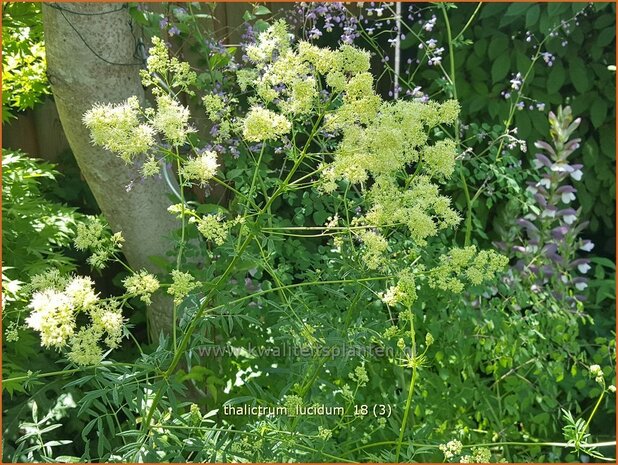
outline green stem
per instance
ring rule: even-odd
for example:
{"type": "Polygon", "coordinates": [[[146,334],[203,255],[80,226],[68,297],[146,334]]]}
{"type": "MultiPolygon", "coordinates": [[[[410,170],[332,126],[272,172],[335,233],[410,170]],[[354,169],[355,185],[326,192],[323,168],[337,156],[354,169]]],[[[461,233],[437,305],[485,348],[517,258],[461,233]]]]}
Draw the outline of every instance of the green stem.
{"type": "Polygon", "coordinates": [[[415,384],[417,371],[416,360],[416,344],[415,339],[414,318],[411,307],[407,307],[410,313],[410,324],[411,348],[412,352],[411,356],[413,361],[411,381],[407,396],[404,414],[397,443],[395,458],[395,462],[399,462],[400,453],[403,443],[403,438],[405,433],[409,415],[415,384]]]}
{"type": "MultiPolygon", "coordinates": [[[[450,79],[452,86],[452,94],[454,99],[457,100],[458,96],[456,83],[455,60],[452,33],[449,18],[444,4],[439,4],[444,18],[447,34],[449,59],[450,79]]],[[[470,246],[472,227],[472,210],[473,204],[465,176],[463,172],[463,168],[460,164],[459,170],[460,178],[466,202],[466,211],[465,224],[464,247],[470,246]]],[[[455,120],[455,140],[458,147],[460,146],[460,140],[459,119],[455,120]]],[[[455,39],[455,41],[469,25],[468,23],[455,39]]],[[[474,17],[480,5],[469,20],[469,24],[474,17]]]]}
{"type": "Polygon", "coordinates": [[[483,4],[483,2],[479,2],[479,3],[470,17],[462,29],[453,40],[457,41],[469,27],[474,19],[478,13],[480,9],[483,4]]]}
{"type": "MultiPolygon", "coordinates": [[[[590,415],[584,426],[583,430],[586,431],[591,421],[599,407],[603,399],[605,394],[605,390],[603,390],[593,409],[593,410],[590,415]]],[[[589,445],[586,446],[589,447],[589,445]]]]}

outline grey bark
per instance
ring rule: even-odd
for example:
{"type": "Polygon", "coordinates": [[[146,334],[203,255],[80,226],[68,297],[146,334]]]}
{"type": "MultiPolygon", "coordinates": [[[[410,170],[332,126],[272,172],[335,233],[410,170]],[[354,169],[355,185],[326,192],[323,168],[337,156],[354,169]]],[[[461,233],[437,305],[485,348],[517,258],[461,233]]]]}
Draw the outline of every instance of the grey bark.
{"type": "MultiPolygon", "coordinates": [[[[163,256],[171,243],[169,239],[171,232],[176,229],[175,220],[167,211],[167,207],[172,203],[169,196],[170,190],[163,179],[136,180],[128,192],[127,188],[138,175],[136,168],[128,166],[120,158],[105,150],[91,145],[89,132],[82,122],[82,115],[96,103],[121,102],[134,95],[144,101],[144,93],[139,76],[141,61],[136,55],[136,40],[133,34],[128,10],[118,3],[58,3],[49,5],[43,4],[43,22],[45,34],[48,74],[62,125],[78,164],[102,211],[114,231],[121,231],[125,239],[124,254],[133,269],[144,268],[154,272],[158,271],[148,257],[163,256]]],[[[160,331],[168,332],[172,323],[172,304],[169,298],[159,292],[148,311],[151,336],[156,338],[160,331]]]]}

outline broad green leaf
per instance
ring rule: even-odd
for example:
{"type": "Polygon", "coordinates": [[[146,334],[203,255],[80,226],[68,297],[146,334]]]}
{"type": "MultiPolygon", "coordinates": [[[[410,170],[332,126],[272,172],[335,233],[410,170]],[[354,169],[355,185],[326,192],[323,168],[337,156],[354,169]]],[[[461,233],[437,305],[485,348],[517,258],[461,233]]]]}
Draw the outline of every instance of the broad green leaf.
{"type": "Polygon", "coordinates": [[[556,62],[550,71],[547,78],[547,91],[550,95],[556,93],[560,90],[566,79],[566,75],[565,70],[563,66],[560,62],[556,62]]]}
{"type": "Polygon", "coordinates": [[[605,121],[606,115],[607,117],[608,106],[607,102],[603,98],[598,98],[594,100],[590,109],[590,113],[591,121],[595,128],[599,128],[605,121]]]}
{"type": "Polygon", "coordinates": [[[504,79],[507,75],[509,71],[510,65],[510,55],[505,53],[501,55],[493,62],[491,70],[492,81],[495,83],[504,79]]]}
{"type": "Polygon", "coordinates": [[[509,39],[507,35],[500,33],[498,33],[489,43],[487,50],[487,54],[490,59],[493,60],[500,56],[508,47],[509,43],[509,39]]]}
{"type": "Polygon", "coordinates": [[[262,5],[260,5],[256,7],[253,12],[254,15],[259,16],[271,14],[271,11],[266,7],[262,5]]]}
{"type": "Polygon", "coordinates": [[[530,28],[537,23],[538,20],[540,15],[540,6],[537,4],[533,4],[527,12],[526,15],[526,28],[530,28]]]}
{"type": "Polygon", "coordinates": [[[572,81],[575,88],[578,92],[583,93],[589,90],[590,86],[590,79],[584,63],[582,59],[578,57],[576,57],[571,60],[569,67],[569,75],[572,81]]]}

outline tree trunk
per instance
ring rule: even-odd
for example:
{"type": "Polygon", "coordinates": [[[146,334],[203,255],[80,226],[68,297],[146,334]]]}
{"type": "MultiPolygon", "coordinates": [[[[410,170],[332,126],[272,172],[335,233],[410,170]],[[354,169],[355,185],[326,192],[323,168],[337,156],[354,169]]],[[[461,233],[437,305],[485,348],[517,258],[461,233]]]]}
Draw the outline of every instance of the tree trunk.
{"type": "MultiPolygon", "coordinates": [[[[89,132],[82,123],[82,115],[96,103],[120,102],[134,95],[144,102],[144,92],[138,75],[142,60],[135,54],[137,43],[125,3],[43,3],[43,17],[49,78],[61,121],[71,148],[83,174],[95,197],[98,204],[114,231],[121,231],[125,239],[124,253],[130,265],[135,269],[145,268],[154,272],[158,271],[148,257],[163,256],[168,249],[170,233],[177,227],[174,218],[166,211],[170,203],[170,190],[163,179],[141,180],[135,167],[127,165],[118,157],[103,149],[91,145],[89,132]]],[[[156,296],[148,312],[151,336],[156,338],[160,331],[169,332],[172,322],[172,304],[168,297],[161,293],[156,296]]]]}

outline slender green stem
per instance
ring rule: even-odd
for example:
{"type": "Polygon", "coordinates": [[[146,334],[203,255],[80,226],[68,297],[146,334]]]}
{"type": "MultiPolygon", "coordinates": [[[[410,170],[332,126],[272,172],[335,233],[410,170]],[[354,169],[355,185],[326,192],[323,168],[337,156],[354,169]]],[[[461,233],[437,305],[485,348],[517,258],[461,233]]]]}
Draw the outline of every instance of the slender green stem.
{"type": "MultiPolygon", "coordinates": [[[[456,82],[455,57],[451,27],[446,8],[444,4],[440,4],[440,8],[442,12],[446,27],[447,35],[449,59],[449,75],[452,86],[452,94],[454,99],[457,100],[458,96],[456,82]]],[[[462,166],[459,169],[460,178],[466,202],[465,230],[464,241],[464,246],[470,246],[472,227],[472,212],[473,204],[462,166]]],[[[460,146],[460,141],[459,118],[455,122],[455,139],[457,146],[460,146]]],[[[464,32],[462,31],[455,40],[464,32]]],[[[468,21],[472,21],[474,15],[468,21]]],[[[468,26],[466,24],[464,31],[468,26]]]]}
{"type": "Polygon", "coordinates": [[[457,41],[469,27],[472,23],[472,22],[478,13],[483,4],[483,2],[479,2],[477,6],[472,14],[462,29],[453,40],[457,41]]]}
{"type": "Polygon", "coordinates": [[[412,372],[411,379],[406,401],[403,418],[397,443],[397,446],[395,456],[395,462],[399,462],[399,458],[407,425],[415,384],[417,372],[416,355],[416,344],[414,322],[414,316],[410,307],[407,308],[410,314],[410,331],[412,356],[412,372]]]}
{"type": "MultiPolygon", "coordinates": [[[[584,426],[583,430],[586,431],[592,419],[596,413],[604,397],[606,391],[604,390],[603,390],[593,409],[584,426]]],[[[586,446],[589,447],[589,445],[586,446]]]]}

